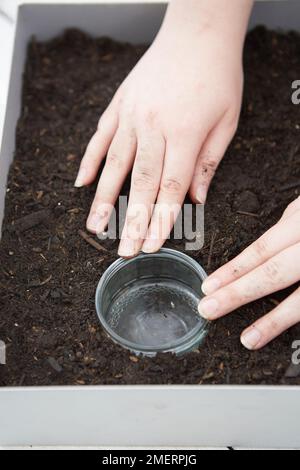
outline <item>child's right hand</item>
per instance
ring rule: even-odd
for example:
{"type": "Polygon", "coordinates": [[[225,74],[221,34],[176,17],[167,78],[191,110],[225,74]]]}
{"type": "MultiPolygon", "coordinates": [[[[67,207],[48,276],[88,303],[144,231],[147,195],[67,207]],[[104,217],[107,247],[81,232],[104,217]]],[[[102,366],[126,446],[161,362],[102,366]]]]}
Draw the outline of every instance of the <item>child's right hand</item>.
{"type": "MultiPolygon", "coordinates": [[[[220,13],[215,25],[206,11],[201,13],[209,16],[205,21],[199,17],[199,6],[211,6],[216,0],[188,1],[176,0],[173,5],[156,40],[120,87],[110,105],[100,120],[98,129],[91,140],[82,162],[76,185],[81,186],[91,183],[96,176],[101,163],[107,152],[107,157],[86,227],[93,232],[103,232],[107,226],[110,214],[127,175],[132,169],[132,177],[128,212],[119,251],[120,256],[129,257],[136,255],[141,249],[146,252],[154,252],[160,249],[171,230],[188,190],[194,201],[203,204],[213,175],[235,132],[239,117],[243,84],[242,55],[244,29],[241,25],[228,31],[226,13],[220,13]],[[194,4],[194,13],[182,7],[188,3],[194,4]],[[136,207],[141,204],[147,209],[147,213],[137,211],[136,207]],[[225,25],[219,24],[222,17],[225,25]]],[[[243,4],[251,4],[250,0],[233,0],[236,9],[243,4]]]]}
{"type": "MultiPolygon", "coordinates": [[[[300,281],[299,257],[300,253],[300,197],[288,206],[279,222],[239,255],[207,278],[202,287],[203,292],[208,295],[199,303],[199,311],[203,317],[211,321],[215,320],[244,305],[291,286],[300,281]]],[[[299,286],[295,291],[274,309],[260,318],[242,333],[241,338],[242,343],[248,350],[257,350],[263,347],[282,333],[300,321],[300,291],[299,286]]]]}

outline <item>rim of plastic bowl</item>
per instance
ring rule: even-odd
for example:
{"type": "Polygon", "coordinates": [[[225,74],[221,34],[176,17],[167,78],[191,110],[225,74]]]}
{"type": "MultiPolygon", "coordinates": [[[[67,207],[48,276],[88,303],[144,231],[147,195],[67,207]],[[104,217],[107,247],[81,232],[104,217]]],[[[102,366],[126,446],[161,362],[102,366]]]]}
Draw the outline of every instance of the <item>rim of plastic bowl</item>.
{"type": "Polygon", "coordinates": [[[130,259],[126,259],[120,258],[113,262],[102,275],[96,290],[95,300],[97,315],[102,326],[111,339],[116,343],[129,350],[139,354],[154,354],[171,352],[177,354],[187,352],[198,345],[203,340],[207,333],[208,321],[204,319],[186,334],[174,342],[171,346],[166,344],[159,347],[151,347],[142,345],[128,340],[117,334],[110,326],[105,319],[101,311],[100,304],[100,300],[108,283],[111,279],[119,270],[144,258],[154,257],[168,258],[173,259],[176,257],[178,261],[182,262],[192,268],[200,278],[202,282],[207,278],[207,274],[200,264],[192,258],[184,253],[168,248],[163,248],[156,253],[146,254],[142,253],[135,257],[130,259]]]}

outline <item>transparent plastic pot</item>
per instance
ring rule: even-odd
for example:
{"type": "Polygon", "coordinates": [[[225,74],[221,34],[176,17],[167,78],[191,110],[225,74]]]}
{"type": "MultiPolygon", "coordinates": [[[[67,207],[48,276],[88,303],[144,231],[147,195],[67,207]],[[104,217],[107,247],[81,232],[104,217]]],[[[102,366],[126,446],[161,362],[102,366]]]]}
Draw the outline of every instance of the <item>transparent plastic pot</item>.
{"type": "Polygon", "coordinates": [[[119,259],[112,264],[103,275],[96,290],[96,308],[98,316],[103,328],[113,341],[138,355],[154,356],[158,353],[172,352],[178,356],[198,348],[203,341],[208,331],[209,323],[198,314],[198,304],[203,295],[201,288],[203,281],[207,276],[202,267],[194,260],[185,254],[171,249],[162,249],[158,252],[153,254],[142,254],[129,260],[119,259]]]}

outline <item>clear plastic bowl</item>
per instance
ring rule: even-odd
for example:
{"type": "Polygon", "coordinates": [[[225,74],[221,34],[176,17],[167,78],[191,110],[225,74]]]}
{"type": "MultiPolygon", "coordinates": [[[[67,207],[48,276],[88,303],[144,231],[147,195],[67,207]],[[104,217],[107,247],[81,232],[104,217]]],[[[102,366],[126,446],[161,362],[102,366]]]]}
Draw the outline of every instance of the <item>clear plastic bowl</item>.
{"type": "Polygon", "coordinates": [[[208,323],[198,313],[198,304],[203,295],[201,288],[203,281],[206,277],[206,273],[196,261],[181,252],[169,249],[162,249],[158,253],[150,254],[142,254],[129,260],[119,259],[110,266],[103,275],[99,283],[96,293],[96,308],[99,319],[103,327],[112,340],[138,355],[154,356],[158,353],[171,352],[177,354],[183,354],[197,348],[205,337],[208,331],[208,323]]]}

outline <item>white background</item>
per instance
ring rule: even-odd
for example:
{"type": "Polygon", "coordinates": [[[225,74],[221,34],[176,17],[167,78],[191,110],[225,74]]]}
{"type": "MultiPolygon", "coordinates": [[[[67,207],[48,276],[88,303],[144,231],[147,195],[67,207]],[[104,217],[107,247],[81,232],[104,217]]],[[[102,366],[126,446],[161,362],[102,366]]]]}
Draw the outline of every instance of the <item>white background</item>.
{"type": "MultiPolygon", "coordinates": [[[[3,124],[6,101],[8,87],[10,66],[12,54],[14,27],[18,5],[25,3],[85,3],[81,0],[22,0],[0,0],[0,56],[1,60],[0,71],[0,143],[1,141],[3,124]]],[[[111,3],[115,1],[119,3],[128,1],[128,0],[101,0],[101,3],[111,3]]],[[[159,2],[162,0],[130,0],[132,2],[159,2]]],[[[100,3],[99,0],[88,0],[88,3],[100,3]]]]}
{"type": "MultiPolygon", "coordinates": [[[[7,90],[9,78],[9,73],[11,57],[12,50],[13,34],[13,21],[2,13],[0,9],[0,56],[1,60],[0,73],[0,138],[1,140],[2,132],[3,122],[6,100],[7,90]]],[[[6,1],[0,1],[0,8],[2,8],[2,4],[9,3],[6,1]]],[[[10,3],[16,3],[12,0],[11,0],[10,3]]]]}

